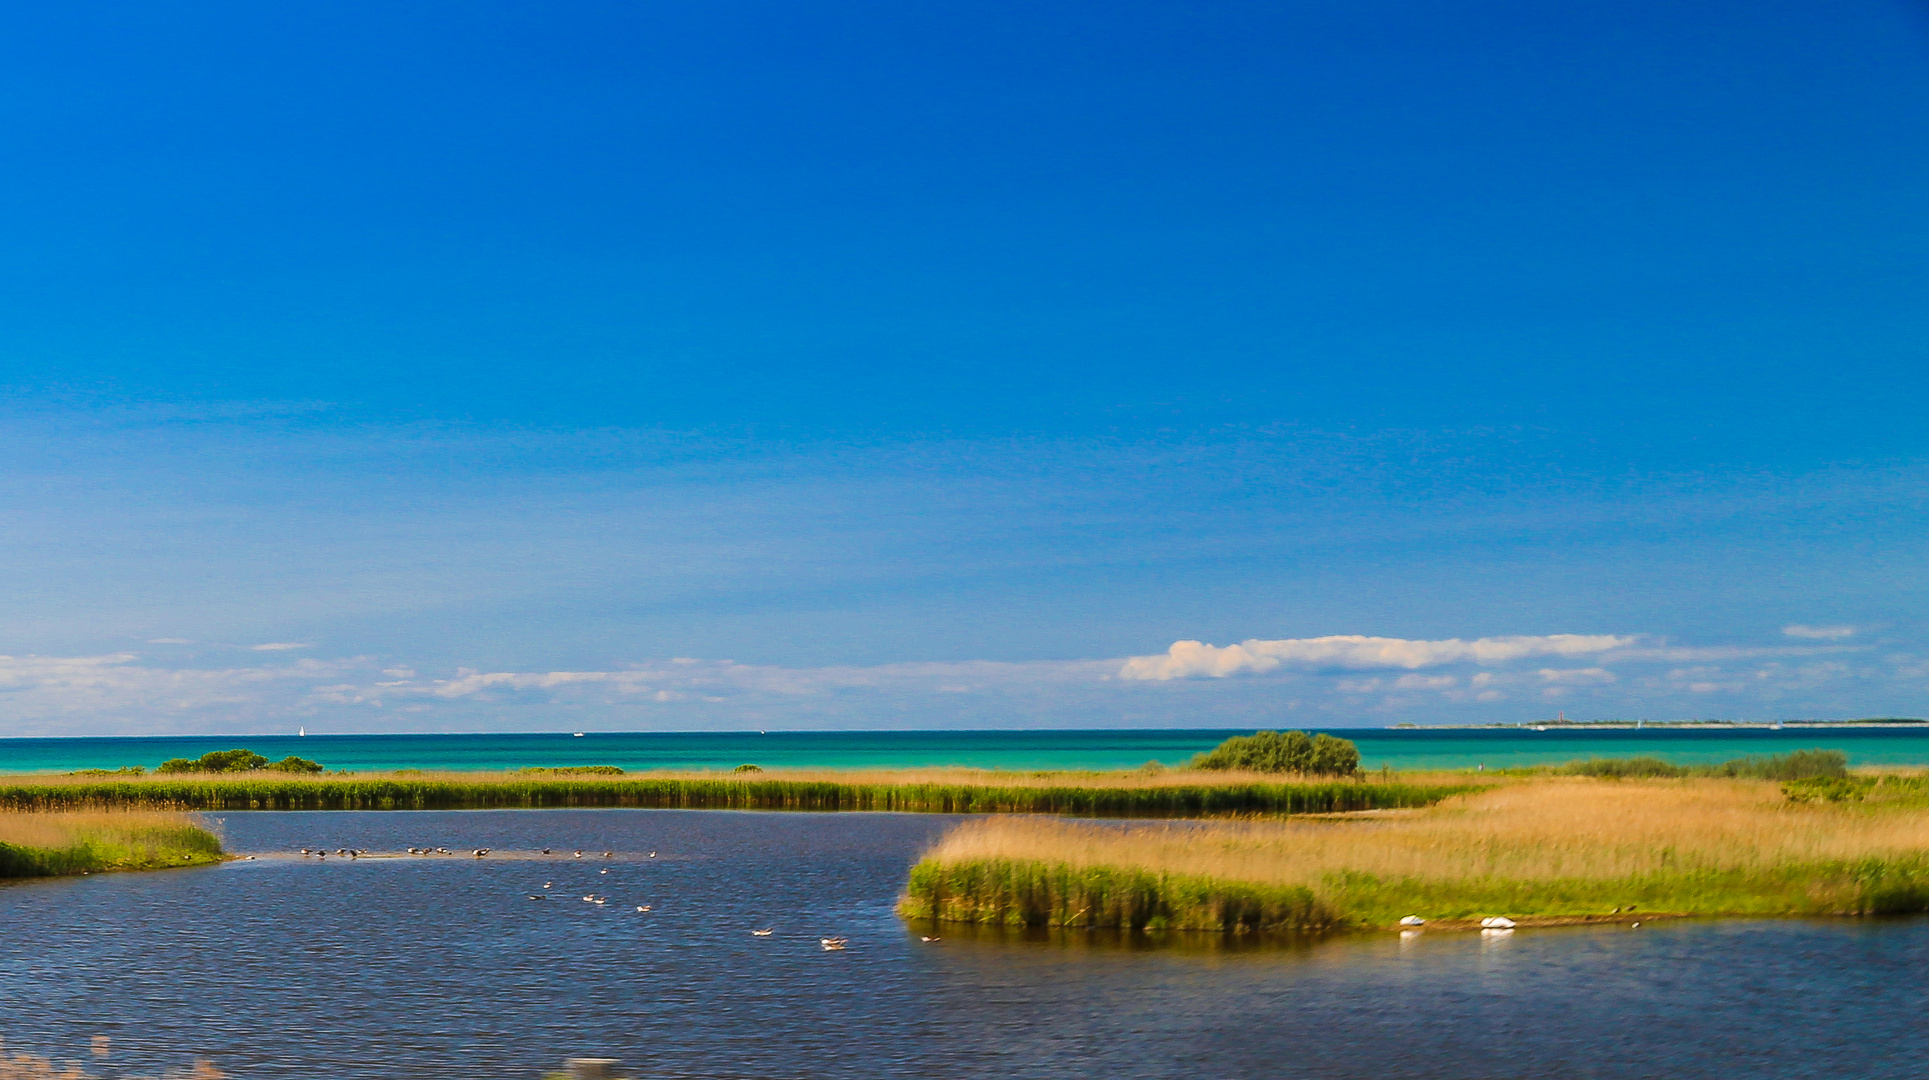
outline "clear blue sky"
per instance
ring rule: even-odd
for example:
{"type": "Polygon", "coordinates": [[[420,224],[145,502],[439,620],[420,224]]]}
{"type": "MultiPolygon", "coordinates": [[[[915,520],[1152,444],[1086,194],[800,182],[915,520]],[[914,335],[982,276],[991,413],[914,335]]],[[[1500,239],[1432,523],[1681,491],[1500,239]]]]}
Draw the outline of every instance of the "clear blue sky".
{"type": "Polygon", "coordinates": [[[10,13],[0,50],[0,653],[0,734],[171,731],[1082,725],[1349,725],[1569,715],[1774,716],[1929,713],[1924,494],[1929,491],[1929,8],[1899,1],[1623,3],[62,4],[10,13]],[[1180,663],[1170,645],[1287,642],[1180,663]],[[1337,634],[1402,639],[1399,647],[1291,645],[1337,634]],[[1480,654],[1412,643],[1535,638],[1480,654]]]}

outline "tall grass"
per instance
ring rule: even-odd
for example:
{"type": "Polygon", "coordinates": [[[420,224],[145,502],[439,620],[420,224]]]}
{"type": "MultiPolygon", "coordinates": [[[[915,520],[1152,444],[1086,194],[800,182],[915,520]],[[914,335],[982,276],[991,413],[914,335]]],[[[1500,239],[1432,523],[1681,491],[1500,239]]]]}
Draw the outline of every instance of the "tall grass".
{"type": "Polygon", "coordinates": [[[1561,775],[1588,776],[1613,779],[1632,778],[1718,777],[1765,779],[1787,781],[1821,778],[1843,778],[1847,776],[1848,756],[1839,750],[1810,749],[1779,755],[1752,755],[1717,764],[1695,765],[1677,765],[1655,757],[1597,758],[1575,761],[1540,771],[1561,775]]]}
{"type": "Polygon", "coordinates": [[[118,809],[92,809],[73,811],[0,811],[0,878],[44,876],[124,869],[143,869],[204,864],[220,860],[223,853],[218,839],[183,813],[118,809]]]}
{"type": "Polygon", "coordinates": [[[1687,914],[1787,914],[1929,910],[1929,818],[1919,794],[1859,803],[1793,802],[1773,783],[1717,780],[1621,781],[1542,779],[1459,796],[1407,817],[1365,821],[1239,822],[1119,829],[1033,819],[970,822],[947,835],[913,870],[902,910],[909,917],[1033,925],[1159,927],[1228,930],[1388,924],[1409,913],[1437,920],[1492,915],[1556,918],[1611,915],[1616,909],[1687,914]]]}
{"type": "Polygon", "coordinates": [[[129,778],[58,777],[0,779],[0,806],[44,808],[91,804],[222,810],[265,809],[433,809],[513,807],[622,807],[971,813],[1042,813],[1114,817],[1194,817],[1218,815],[1316,813],[1424,806],[1470,786],[1463,783],[1284,783],[1238,775],[1206,783],[1197,777],[1114,774],[1020,776],[960,771],[595,777],[528,774],[459,774],[438,776],[314,777],[251,774],[230,776],[129,778]]]}

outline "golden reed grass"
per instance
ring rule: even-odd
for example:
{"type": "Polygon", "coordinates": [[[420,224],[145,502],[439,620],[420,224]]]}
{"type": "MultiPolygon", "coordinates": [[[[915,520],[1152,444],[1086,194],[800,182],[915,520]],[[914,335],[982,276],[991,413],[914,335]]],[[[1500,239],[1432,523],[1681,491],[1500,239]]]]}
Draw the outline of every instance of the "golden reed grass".
{"type": "Polygon", "coordinates": [[[1478,914],[1526,914],[1553,918],[1610,913],[1638,899],[1641,910],[1706,914],[1916,910],[1929,903],[1929,810],[1919,805],[1794,803],[1772,782],[1727,780],[1613,781],[1542,778],[1449,798],[1428,809],[1338,819],[1211,822],[1119,828],[1033,818],[968,822],[941,839],[914,871],[906,914],[988,921],[1048,921],[1074,905],[1044,894],[1059,888],[1080,890],[1086,909],[1109,887],[1185,894],[1184,912],[1155,897],[1134,907],[1141,917],[1213,924],[1215,888],[1239,887],[1263,896],[1301,896],[1320,924],[1381,923],[1410,912],[1432,918],[1462,918],[1478,914]]]}
{"type": "Polygon", "coordinates": [[[1368,820],[1264,821],[1107,828],[1037,818],[993,819],[969,823],[947,835],[927,856],[940,861],[1043,858],[1076,866],[1111,865],[1266,883],[1315,886],[1336,872],[1447,880],[1475,877],[1535,878],[1619,878],[1692,869],[1742,870],[1796,863],[1929,852],[1929,811],[1872,812],[1862,807],[1792,803],[1770,782],[1544,780],[1446,799],[1437,807],[1368,820]]]}
{"type": "Polygon", "coordinates": [[[43,849],[69,848],[89,840],[105,840],[117,843],[132,843],[160,832],[197,827],[191,815],[169,811],[111,808],[65,811],[34,811],[0,810],[0,844],[43,849]]]}
{"type": "Polygon", "coordinates": [[[0,878],[30,877],[124,869],[144,869],[208,864],[224,858],[219,839],[188,814],[164,810],[108,807],[48,810],[0,809],[0,878]]]}

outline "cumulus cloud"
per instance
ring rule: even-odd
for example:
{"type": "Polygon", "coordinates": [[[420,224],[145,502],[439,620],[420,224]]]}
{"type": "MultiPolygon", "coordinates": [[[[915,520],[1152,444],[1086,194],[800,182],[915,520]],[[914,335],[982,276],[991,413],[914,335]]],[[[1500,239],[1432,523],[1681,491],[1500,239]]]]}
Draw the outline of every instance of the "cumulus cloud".
{"type": "Polygon", "coordinates": [[[1130,657],[1119,670],[1119,677],[1134,680],[1166,680],[1265,672],[1285,665],[1346,670],[1413,669],[1459,663],[1494,665],[1525,658],[1548,656],[1571,657],[1594,655],[1634,644],[1634,636],[1557,634],[1537,636],[1510,636],[1473,639],[1420,640],[1354,635],[1337,635],[1313,638],[1269,640],[1254,639],[1223,647],[1190,640],[1175,641],[1164,655],[1130,657]]]}
{"type": "Polygon", "coordinates": [[[1792,624],[1782,628],[1782,633],[1789,637],[1810,640],[1838,640],[1847,638],[1855,634],[1855,628],[1851,626],[1810,626],[1798,624],[1792,624]]]}

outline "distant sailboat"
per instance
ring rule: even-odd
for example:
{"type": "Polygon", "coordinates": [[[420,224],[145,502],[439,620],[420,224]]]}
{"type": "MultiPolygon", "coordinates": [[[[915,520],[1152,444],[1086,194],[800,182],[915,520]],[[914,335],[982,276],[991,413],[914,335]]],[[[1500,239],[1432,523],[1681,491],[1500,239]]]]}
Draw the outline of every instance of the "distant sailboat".
{"type": "Polygon", "coordinates": [[[298,727],[298,736],[305,737],[305,727],[298,727]]]}

